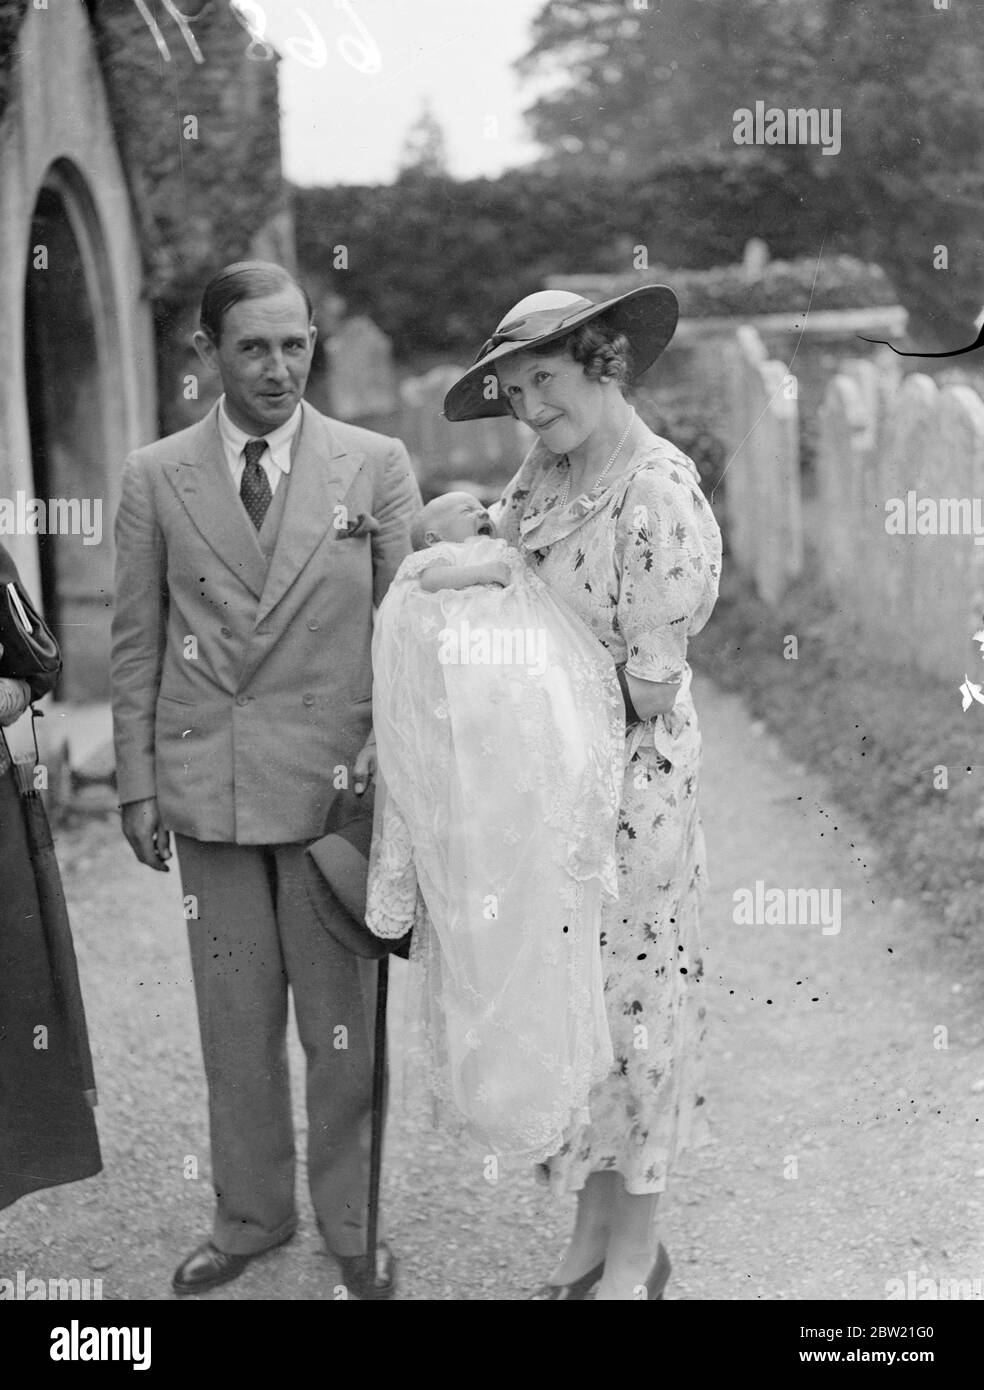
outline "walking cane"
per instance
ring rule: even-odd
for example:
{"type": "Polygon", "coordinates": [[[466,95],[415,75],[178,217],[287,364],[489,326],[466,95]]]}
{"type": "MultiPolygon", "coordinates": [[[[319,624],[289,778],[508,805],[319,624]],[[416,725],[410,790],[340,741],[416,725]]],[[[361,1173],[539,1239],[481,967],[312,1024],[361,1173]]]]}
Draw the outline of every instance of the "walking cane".
{"type": "Polygon", "coordinates": [[[386,1046],[386,1022],[388,991],[389,958],[388,954],[381,956],[377,963],[377,980],[373,1052],[370,1166],[367,1228],[367,1254],[373,1278],[375,1274],[384,1123],[386,1046]]]}

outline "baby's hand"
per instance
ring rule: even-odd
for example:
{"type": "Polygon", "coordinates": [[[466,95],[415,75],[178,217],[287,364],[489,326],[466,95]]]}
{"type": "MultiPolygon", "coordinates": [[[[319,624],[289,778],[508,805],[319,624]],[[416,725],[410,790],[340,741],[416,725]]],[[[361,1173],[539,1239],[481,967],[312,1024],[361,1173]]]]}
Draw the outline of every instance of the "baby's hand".
{"type": "Polygon", "coordinates": [[[512,573],[510,567],[504,562],[490,562],[486,567],[488,574],[488,578],[486,582],[507,587],[512,581],[512,573]]]}

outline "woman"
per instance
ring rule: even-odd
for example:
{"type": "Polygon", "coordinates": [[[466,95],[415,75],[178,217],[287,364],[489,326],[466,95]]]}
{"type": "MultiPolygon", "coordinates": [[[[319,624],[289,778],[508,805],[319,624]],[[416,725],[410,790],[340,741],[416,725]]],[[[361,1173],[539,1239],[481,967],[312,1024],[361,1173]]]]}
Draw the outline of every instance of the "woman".
{"type": "Polygon", "coordinates": [[[646,286],[599,305],[561,290],[535,293],[513,306],[444,403],[451,421],[512,413],[539,436],[496,508],[496,529],[609,650],[616,664],[627,720],[622,798],[616,840],[620,900],[602,907],[602,939],[606,1007],[615,1056],[613,1070],[589,1095],[590,1123],[578,1129],[540,1170],[555,1191],[578,1193],[577,1219],[568,1249],[534,1299],[584,1299],[596,1284],[596,1299],[661,1298],[670,1262],[656,1235],[656,1207],[676,1155],[688,1141],[699,1105],[695,1068],[703,1030],[698,913],[705,886],[703,839],[697,805],[700,740],[691,693],[686,639],[704,626],[716,601],[721,559],[720,534],[692,462],[644,425],[622,393],[627,382],[647,369],[669,342],[677,322],[677,299],[664,286],[646,286]]]}
{"type": "MultiPolygon", "coordinates": [[[[53,970],[14,772],[4,739],[0,738],[0,1041],[0,1210],[31,1191],[85,1178],[101,1171],[101,1160],[93,1113],[85,1094],[86,1080],[79,1060],[75,1030],[66,1008],[66,987],[78,986],[74,977],[67,981],[53,970]]],[[[11,656],[0,649],[0,727],[11,724],[53,686],[58,672],[24,681],[10,676],[11,656]]],[[[0,600],[6,603],[7,586],[19,582],[10,554],[0,544],[0,600]]],[[[4,628],[0,622],[0,647],[4,628]]]]}

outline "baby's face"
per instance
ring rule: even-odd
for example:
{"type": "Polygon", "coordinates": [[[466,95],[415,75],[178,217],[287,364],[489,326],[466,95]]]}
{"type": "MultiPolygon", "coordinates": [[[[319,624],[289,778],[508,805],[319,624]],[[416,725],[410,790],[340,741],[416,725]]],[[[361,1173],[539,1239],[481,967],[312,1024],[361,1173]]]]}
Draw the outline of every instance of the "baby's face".
{"type": "Polygon", "coordinates": [[[429,505],[433,508],[433,517],[428,519],[429,528],[439,533],[442,541],[459,542],[477,535],[496,537],[495,528],[485,507],[472,495],[462,492],[444,494],[429,505]]]}

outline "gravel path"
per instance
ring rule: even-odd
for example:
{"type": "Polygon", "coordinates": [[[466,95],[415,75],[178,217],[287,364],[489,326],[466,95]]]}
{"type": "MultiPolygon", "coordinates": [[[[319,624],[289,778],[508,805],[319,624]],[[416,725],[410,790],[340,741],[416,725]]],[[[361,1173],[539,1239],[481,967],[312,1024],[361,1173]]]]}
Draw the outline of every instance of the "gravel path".
{"type": "MultiPolygon", "coordinates": [[[[900,902],[878,870],[875,853],[837,811],[833,789],[789,761],[735,699],[698,680],[696,697],[706,740],[703,803],[712,886],[706,913],[710,1141],[684,1158],[663,1210],[663,1237],[675,1264],[667,1299],[884,1299],[890,1278],[984,1278],[982,1113],[984,1109],[984,965],[976,943],[952,941],[918,905],[900,902]],[[820,926],[738,926],[733,923],[733,892],[765,886],[841,890],[841,931],[824,936],[820,926]]],[[[209,1230],[211,1205],[204,1090],[177,875],[155,876],[134,862],[113,820],[89,819],[58,837],[93,1039],[105,1172],[92,1181],[35,1194],[0,1214],[0,1276],[101,1278],[106,1299],[167,1299],[174,1265],[209,1230]]],[[[524,1170],[488,1183],[478,1157],[401,1113],[397,1083],[384,1184],[390,1237],[400,1257],[402,1299],[520,1300],[546,1274],[562,1244],[572,1203],[550,1199],[524,1170]]],[[[338,1283],[337,1268],[321,1248],[304,1195],[300,1235],[211,1299],[333,1299],[338,1283]]],[[[403,964],[395,961],[391,1051],[398,1056],[403,964]]],[[[300,1052],[292,1047],[298,1132],[303,1130],[300,1052]]]]}

